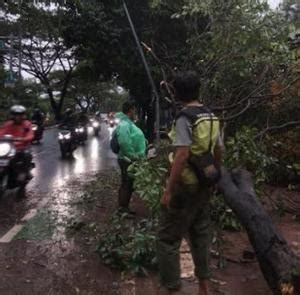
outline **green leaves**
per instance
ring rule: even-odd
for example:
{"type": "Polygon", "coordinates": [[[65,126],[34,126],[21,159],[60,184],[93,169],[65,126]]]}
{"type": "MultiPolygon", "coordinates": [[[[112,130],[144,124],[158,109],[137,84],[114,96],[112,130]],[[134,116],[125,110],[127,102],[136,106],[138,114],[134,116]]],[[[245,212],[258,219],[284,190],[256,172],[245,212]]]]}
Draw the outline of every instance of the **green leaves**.
{"type": "MultiPolygon", "coordinates": [[[[263,142],[257,142],[255,138],[258,132],[255,128],[249,128],[244,126],[232,137],[228,138],[226,142],[226,151],[225,166],[230,169],[242,167],[253,173],[253,177],[258,195],[261,191],[261,186],[267,182],[272,175],[272,171],[277,160],[268,155],[267,149],[263,142]]],[[[212,218],[218,229],[235,230],[241,230],[241,226],[234,213],[225,203],[223,197],[220,195],[214,195],[211,201],[212,214],[212,218]]]]}
{"type": "Polygon", "coordinates": [[[97,251],[105,263],[122,271],[132,272],[135,274],[140,274],[147,275],[147,269],[153,269],[156,265],[156,237],[155,235],[156,221],[151,219],[143,220],[136,222],[127,219],[125,214],[120,217],[116,215],[110,219],[108,228],[101,234],[98,246],[97,251]]]}
{"type": "Polygon", "coordinates": [[[152,161],[148,161],[143,159],[143,160],[136,162],[130,166],[128,170],[130,174],[134,179],[134,187],[140,198],[144,200],[146,205],[150,210],[153,216],[157,216],[159,209],[160,199],[162,196],[166,178],[167,170],[163,165],[152,161]]]}
{"type": "Polygon", "coordinates": [[[249,128],[244,126],[237,132],[234,137],[229,138],[226,143],[227,152],[226,153],[226,166],[230,168],[234,168],[242,166],[254,174],[255,183],[257,187],[264,183],[266,183],[269,179],[268,171],[277,160],[268,155],[266,147],[263,142],[258,142],[254,140],[258,132],[255,128],[249,128]]]}

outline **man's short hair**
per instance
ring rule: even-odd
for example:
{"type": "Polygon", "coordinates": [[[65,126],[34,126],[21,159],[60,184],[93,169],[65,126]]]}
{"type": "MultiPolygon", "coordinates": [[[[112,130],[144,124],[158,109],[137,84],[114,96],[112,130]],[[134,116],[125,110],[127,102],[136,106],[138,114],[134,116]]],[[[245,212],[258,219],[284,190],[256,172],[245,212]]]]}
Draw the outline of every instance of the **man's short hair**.
{"type": "Polygon", "coordinates": [[[188,102],[199,99],[200,81],[198,74],[194,71],[188,71],[186,72],[182,72],[177,74],[174,78],[173,83],[172,82],[175,91],[175,95],[177,99],[184,102],[188,102]]]}
{"type": "Polygon", "coordinates": [[[135,108],[135,103],[132,101],[128,101],[124,103],[122,107],[122,112],[125,114],[129,113],[129,112],[135,108]]]}

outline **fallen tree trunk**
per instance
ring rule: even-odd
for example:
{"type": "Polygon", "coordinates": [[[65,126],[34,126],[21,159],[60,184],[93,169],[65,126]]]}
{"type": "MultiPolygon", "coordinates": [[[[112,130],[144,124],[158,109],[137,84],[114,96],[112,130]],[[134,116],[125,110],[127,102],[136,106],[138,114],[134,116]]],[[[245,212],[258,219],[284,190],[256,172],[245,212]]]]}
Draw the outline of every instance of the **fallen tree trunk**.
{"type": "Polygon", "coordinates": [[[234,212],[246,230],[250,241],[256,254],[261,270],[269,286],[275,295],[285,294],[300,295],[299,290],[299,284],[300,258],[293,253],[289,247],[286,241],[274,226],[271,219],[264,209],[256,196],[253,183],[250,174],[244,170],[238,170],[231,173],[223,169],[221,179],[219,183],[219,189],[223,192],[226,203],[234,212]]]}

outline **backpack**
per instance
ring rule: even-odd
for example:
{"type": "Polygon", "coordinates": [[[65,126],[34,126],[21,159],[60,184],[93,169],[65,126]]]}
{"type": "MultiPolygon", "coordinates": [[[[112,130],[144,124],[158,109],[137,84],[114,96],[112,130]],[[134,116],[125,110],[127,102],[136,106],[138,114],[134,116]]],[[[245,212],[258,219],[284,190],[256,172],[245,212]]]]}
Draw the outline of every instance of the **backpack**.
{"type": "Polygon", "coordinates": [[[219,181],[221,174],[219,165],[216,163],[212,150],[213,141],[212,143],[213,122],[213,116],[211,112],[208,108],[202,107],[188,107],[181,110],[178,115],[177,119],[182,116],[185,116],[190,122],[193,128],[197,128],[197,122],[201,117],[210,116],[210,140],[208,150],[200,155],[196,155],[191,153],[188,160],[188,163],[195,173],[200,184],[205,186],[210,187],[214,185],[219,181]]]}
{"type": "Polygon", "coordinates": [[[118,140],[118,135],[116,131],[117,130],[115,130],[112,135],[112,137],[110,143],[111,151],[112,149],[113,153],[118,154],[120,150],[120,146],[118,140]]]}

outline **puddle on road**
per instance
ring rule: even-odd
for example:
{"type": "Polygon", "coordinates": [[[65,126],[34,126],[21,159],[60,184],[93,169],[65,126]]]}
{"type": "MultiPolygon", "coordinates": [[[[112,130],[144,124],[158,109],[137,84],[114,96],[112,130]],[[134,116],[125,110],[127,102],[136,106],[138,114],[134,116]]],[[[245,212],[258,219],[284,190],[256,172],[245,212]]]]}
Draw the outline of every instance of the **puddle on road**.
{"type": "Polygon", "coordinates": [[[37,167],[33,170],[34,178],[30,183],[29,188],[40,192],[47,192],[56,190],[65,186],[67,181],[82,174],[86,174],[104,171],[108,169],[114,169],[117,165],[116,155],[110,150],[109,140],[111,136],[112,130],[104,128],[99,137],[94,137],[90,135],[88,140],[85,145],[79,147],[75,150],[73,159],[62,159],[57,142],[57,130],[49,130],[42,147],[33,147],[34,161],[37,167]]]}
{"type": "Polygon", "coordinates": [[[80,220],[80,214],[77,209],[74,205],[74,200],[78,200],[83,193],[77,189],[73,190],[66,189],[68,190],[59,190],[50,197],[48,202],[45,207],[39,210],[36,216],[35,216],[25,224],[24,228],[21,231],[15,238],[15,240],[54,240],[52,241],[67,240],[66,233],[68,229],[72,224],[76,220],[80,220]]]}

